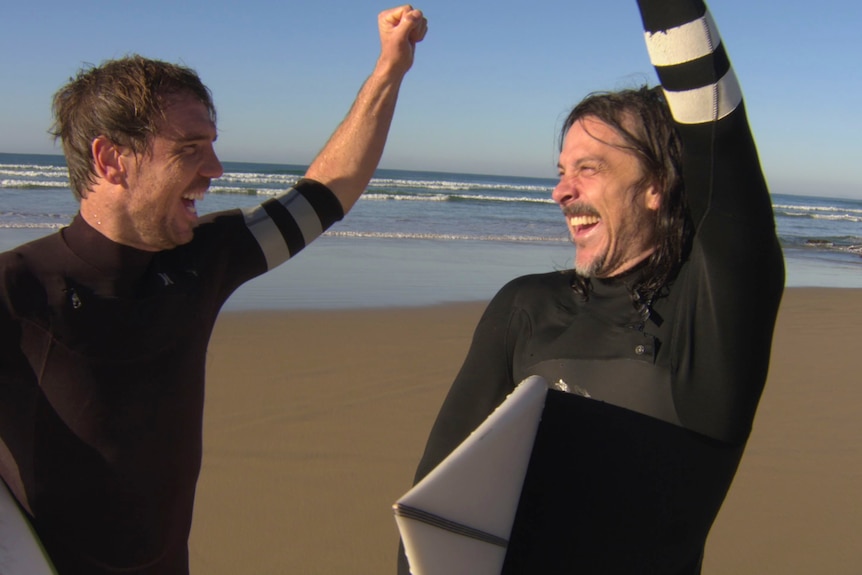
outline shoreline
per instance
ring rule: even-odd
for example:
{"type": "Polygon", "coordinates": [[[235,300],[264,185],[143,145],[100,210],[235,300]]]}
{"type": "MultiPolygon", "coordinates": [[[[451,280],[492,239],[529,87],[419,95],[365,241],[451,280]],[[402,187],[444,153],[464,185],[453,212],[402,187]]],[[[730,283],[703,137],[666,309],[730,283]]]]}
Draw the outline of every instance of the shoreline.
{"type": "MultiPolygon", "coordinates": [[[[236,311],[308,309],[312,310],[414,307],[462,302],[486,302],[507,282],[519,276],[570,268],[574,252],[570,243],[519,242],[372,238],[367,237],[345,238],[324,235],[288,262],[241,286],[226,302],[222,312],[236,311]]],[[[785,250],[787,287],[862,288],[862,258],[837,253],[827,257],[802,250],[785,250]]],[[[8,250],[55,230],[0,229],[0,251],[8,250]]]]}
{"type": "MultiPolygon", "coordinates": [[[[394,573],[398,535],[390,505],[407,490],[435,415],[467,351],[473,331],[487,301],[377,309],[225,311],[218,320],[208,354],[203,463],[190,546],[192,572],[215,575],[242,572],[349,573],[364,574],[394,573]]],[[[818,572],[849,575],[857,573],[859,556],[855,534],[862,531],[862,512],[856,504],[862,472],[862,423],[857,412],[862,400],[855,350],[862,318],[862,290],[837,288],[787,288],[779,313],[768,379],[745,456],[708,541],[703,573],[714,575],[781,573],[791,575],[818,572]]]]}
{"type": "MultiPolygon", "coordinates": [[[[434,241],[409,239],[337,238],[323,236],[292,260],[241,287],[226,303],[224,311],[282,310],[303,309],[322,311],[329,309],[383,309],[393,307],[419,307],[464,302],[487,302],[508,282],[523,275],[571,268],[574,250],[571,244],[513,243],[461,240],[434,241]]],[[[862,289],[862,257],[825,258],[791,250],[785,252],[786,288],[862,289]]]]}

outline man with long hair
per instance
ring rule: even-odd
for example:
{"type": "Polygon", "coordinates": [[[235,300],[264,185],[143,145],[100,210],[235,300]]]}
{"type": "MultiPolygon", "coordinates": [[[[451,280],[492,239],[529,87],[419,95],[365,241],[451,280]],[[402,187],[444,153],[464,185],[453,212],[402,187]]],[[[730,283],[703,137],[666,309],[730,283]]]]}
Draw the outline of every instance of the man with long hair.
{"type": "Polygon", "coordinates": [[[741,93],[713,20],[702,0],[638,0],[648,49],[662,86],[592,94],[574,108],[562,128],[558,180],[552,196],[564,214],[576,250],[573,270],[521,277],[505,285],[491,301],[476,330],[469,353],[440,410],[415,477],[425,477],[527,377],[542,376],[550,387],[509,542],[503,573],[622,573],[699,574],[706,537],[736,471],[766,378],[774,322],[783,289],[784,269],[768,192],[744,110],[741,93]]]}

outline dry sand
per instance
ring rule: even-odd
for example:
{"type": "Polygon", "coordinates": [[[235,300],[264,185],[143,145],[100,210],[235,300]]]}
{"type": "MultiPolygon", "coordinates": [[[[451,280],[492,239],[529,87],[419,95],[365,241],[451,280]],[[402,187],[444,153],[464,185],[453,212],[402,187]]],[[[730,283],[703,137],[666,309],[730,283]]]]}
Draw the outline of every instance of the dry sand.
{"type": "MultiPolygon", "coordinates": [[[[199,575],[240,574],[394,574],[397,534],[390,504],[408,488],[434,416],[465,354],[484,304],[456,304],[435,307],[375,310],[226,313],[221,316],[209,348],[204,460],[190,545],[192,572],[199,575]]],[[[804,574],[856,575],[862,572],[862,400],[859,371],[862,342],[862,290],[791,288],[786,292],[778,322],[769,378],[745,457],[709,540],[704,574],[804,574]]]]}

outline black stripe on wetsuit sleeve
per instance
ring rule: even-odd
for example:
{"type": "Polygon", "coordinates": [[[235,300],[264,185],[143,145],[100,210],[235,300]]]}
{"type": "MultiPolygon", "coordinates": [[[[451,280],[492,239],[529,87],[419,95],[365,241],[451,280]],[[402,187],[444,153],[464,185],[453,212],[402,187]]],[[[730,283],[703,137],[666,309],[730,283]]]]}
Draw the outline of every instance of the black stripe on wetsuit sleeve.
{"type": "Polygon", "coordinates": [[[714,53],[686,63],[672,66],[655,67],[662,86],[668,90],[678,92],[695,89],[714,84],[728,72],[731,65],[723,44],[720,44],[714,53]]]}
{"type": "Polygon", "coordinates": [[[689,23],[703,17],[707,9],[705,3],[701,0],[638,0],[645,32],[660,32],[689,23]]]}

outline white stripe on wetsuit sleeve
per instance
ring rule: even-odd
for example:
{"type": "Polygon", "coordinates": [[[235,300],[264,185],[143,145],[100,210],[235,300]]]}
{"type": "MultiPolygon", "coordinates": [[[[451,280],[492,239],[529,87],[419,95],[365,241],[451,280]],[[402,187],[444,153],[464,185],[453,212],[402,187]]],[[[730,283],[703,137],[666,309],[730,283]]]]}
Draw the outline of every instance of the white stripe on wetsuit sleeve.
{"type": "Polygon", "coordinates": [[[324,230],[320,218],[314,208],[303,195],[293,188],[289,193],[277,199],[287,210],[293,217],[297,224],[300,228],[306,245],[310,244],[311,242],[322,234],[324,230]]]}
{"type": "Polygon", "coordinates": [[[664,91],[667,100],[673,116],[676,121],[682,124],[697,124],[717,121],[725,117],[734,111],[742,101],[741,89],[732,67],[723,78],[717,83],[697,89],[679,92],[664,91]]]}
{"type": "MultiPolygon", "coordinates": [[[[286,242],[279,229],[261,205],[256,207],[244,210],[246,224],[261,248],[265,257],[268,269],[272,269],[289,259],[292,255],[286,242]]],[[[306,246],[323,233],[323,229],[320,219],[312,206],[303,195],[292,188],[288,193],[277,199],[283,205],[300,229],[306,246]]]]}
{"type": "MultiPolygon", "coordinates": [[[[721,41],[717,26],[708,10],[702,18],[665,31],[646,33],[646,44],[652,64],[657,67],[667,67],[684,64],[712,54],[721,41]]],[[[742,92],[732,67],[717,83],[699,88],[680,92],[664,91],[675,120],[682,124],[697,124],[717,121],[733,112],[742,101],[742,92]]]]}
{"type": "Polygon", "coordinates": [[[656,32],[646,32],[646,43],[650,59],[653,65],[659,67],[676,65],[686,63],[711,54],[720,42],[720,36],[716,25],[708,10],[702,18],[668,30],[656,32]]]}

